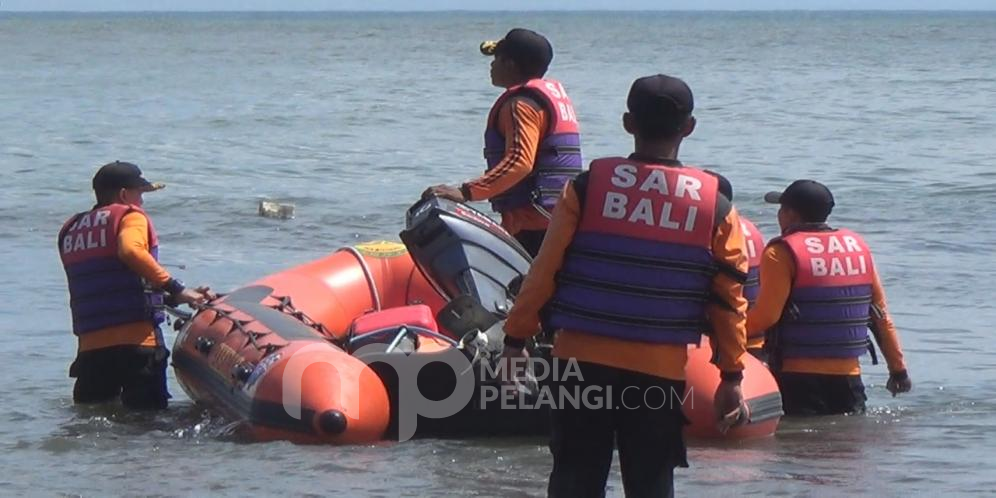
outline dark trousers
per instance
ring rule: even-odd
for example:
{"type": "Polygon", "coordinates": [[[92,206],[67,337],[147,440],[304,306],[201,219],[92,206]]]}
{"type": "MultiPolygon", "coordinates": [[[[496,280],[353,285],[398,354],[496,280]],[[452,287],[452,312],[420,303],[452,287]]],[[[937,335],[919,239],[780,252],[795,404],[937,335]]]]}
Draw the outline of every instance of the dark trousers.
{"type": "Polygon", "coordinates": [[[681,410],[681,402],[685,384],[681,382],[592,363],[577,363],[578,369],[569,369],[566,360],[558,359],[559,380],[553,383],[553,395],[559,405],[552,411],[552,430],[550,446],[554,461],[548,488],[548,497],[605,497],[605,488],[613,457],[613,449],[618,448],[624,491],[627,497],[673,497],[673,471],[676,466],[687,467],[683,427],[687,422],[681,410]],[[562,392],[577,394],[577,407],[567,400],[561,405],[562,392]],[[591,388],[589,396],[583,394],[587,388],[591,388]],[[581,379],[575,374],[579,370],[581,379]]]}
{"type": "Polygon", "coordinates": [[[165,409],[171,396],[167,389],[166,369],[169,352],[165,347],[149,347],[124,345],[80,352],[70,368],[70,377],[76,378],[73,394],[74,403],[81,404],[103,403],[115,400],[119,397],[124,406],[137,410],[150,410],[165,409]]]}
{"type": "Polygon", "coordinates": [[[779,372],[774,375],[780,390],[785,414],[791,416],[832,415],[833,414],[864,413],[866,400],[865,389],[860,375],[837,375],[779,372]]]}
{"type": "Polygon", "coordinates": [[[521,230],[514,235],[514,237],[526,250],[534,259],[538,253],[543,241],[546,231],[544,230],[521,230]]]}

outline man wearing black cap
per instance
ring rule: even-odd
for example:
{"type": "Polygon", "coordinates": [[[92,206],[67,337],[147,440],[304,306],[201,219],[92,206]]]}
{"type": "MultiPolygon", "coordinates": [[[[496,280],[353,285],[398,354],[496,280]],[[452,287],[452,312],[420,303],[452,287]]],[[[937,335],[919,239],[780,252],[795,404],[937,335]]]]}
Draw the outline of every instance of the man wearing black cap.
{"type": "MultiPolygon", "coordinates": [[[[711,331],[722,379],[715,395],[720,430],[724,431],[737,422],[743,400],[740,388],[746,343],[745,326],[746,302],[741,291],[748,265],[739,218],[729,199],[720,192],[718,176],[682,164],[677,158],[680,143],[695,127],[692,92],[682,80],[659,74],[636,80],[631,87],[623,120],[624,129],[635,137],[635,152],[627,157],[599,158],[565,188],[555,210],[545,242],[522,285],[505,324],[505,360],[523,357],[525,341],[540,329],[541,317],[546,329],[556,330],[553,356],[576,360],[581,376],[556,373],[554,387],[564,393],[583,392],[594,386],[615,397],[598,406],[566,403],[553,409],[551,448],[554,462],[549,484],[549,496],[603,496],[615,446],[618,450],[626,496],[672,496],[674,467],[687,467],[683,428],[686,422],[681,406],[688,346],[699,342],[705,330],[711,331]]],[[[560,368],[569,368],[569,362],[559,362],[560,368]]]]}
{"type": "Polygon", "coordinates": [[[482,43],[481,52],[495,57],[491,65],[492,85],[506,89],[493,106],[488,116],[484,154],[488,168],[483,176],[458,186],[438,185],[425,190],[423,196],[437,195],[459,202],[489,200],[494,210],[501,214],[503,227],[517,239],[531,255],[535,256],[543,239],[551,211],[565,184],[582,170],[579,129],[574,108],[562,84],[555,80],[544,77],[553,56],[552,47],[545,37],[532,31],[518,28],[512,30],[500,41],[482,43]]]}
{"type": "Polygon", "coordinates": [[[74,333],[78,339],[78,354],[70,369],[70,376],[76,378],[73,396],[75,403],[99,403],[120,398],[124,406],[135,409],[165,409],[170,397],[166,384],[167,349],[158,325],[163,321],[164,292],[179,303],[199,303],[215,296],[207,287],[188,289],[158,264],[158,238],[150,220],[142,207],[144,193],[161,189],[165,185],[149,183],[135,164],[116,161],[100,168],[91,182],[98,202],[91,210],[74,215],[64,225],[58,235],[59,253],[67,275],[74,333]]]}
{"type": "Polygon", "coordinates": [[[765,197],[766,202],[780,204],[778,219],[783,235],[772,240],[763,251],[760,274],[761,286],[756,305],[748,312],[748,333],[767,330],[765,345],[770,365],[781,390],[784,412],[788,415],[817,415],[862,412],[865,408],[866,395],[860,374],[859,356],[874,350],[868,333],[869,327],[886,359],[890,375],[886,387],[894,395],[909,391],[911,387],[896,329],[887,311],[884,291],[873,263],[871,252],[863,238],[850,230],[831,228],[826,221],[834,206],[833,196],[827,187],[813,180],[797,180],[781,192],[770,192],[765,197]]]}

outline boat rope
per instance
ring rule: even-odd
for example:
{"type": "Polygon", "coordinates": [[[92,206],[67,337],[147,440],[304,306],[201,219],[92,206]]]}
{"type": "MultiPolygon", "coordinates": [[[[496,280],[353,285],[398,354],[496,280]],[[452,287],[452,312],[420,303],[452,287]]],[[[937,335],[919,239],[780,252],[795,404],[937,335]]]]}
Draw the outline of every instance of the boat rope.
{"type": "Polygon", "coordinates": [[[368,283],[374,307],[374,311],[381,311],[381,301],[377,286],[370,269],[366,261],[360,252],[354,247],[345,247],[336,252],[346,251],[353,255],[358,261],[368,283]]]}

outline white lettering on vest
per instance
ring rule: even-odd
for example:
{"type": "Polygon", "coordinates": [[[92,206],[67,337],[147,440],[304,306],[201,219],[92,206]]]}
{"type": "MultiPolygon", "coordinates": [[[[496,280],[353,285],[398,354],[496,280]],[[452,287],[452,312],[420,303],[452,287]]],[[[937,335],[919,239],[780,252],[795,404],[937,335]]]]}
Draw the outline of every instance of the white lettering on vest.
{"type": "Polygon", "coordinates": [[[98,231],[94,230],[73,234],[67,234],[62,241],[62,249],[63,255],[81,250],[107,247],[107,229],[103,228],[98,231]]]}
{"type": "Polygon", "coordinates": [[[87,228],[91,227],[90,214],[86,214],[81,217],[76,226],[75,229],[87,228]]]}
{"type": "Polygon", "coordinates": [[[819,237],[808,237],[803,240],[808,252],[812,254],[841,254],[841,256],[829,257],[812,257],[810,263],[813,276],[817,277],[830,276],[854,276],[868,274],[868,262],[861,246],[854,236],[845,236],[829,235],[825,244],[819,237]]]}
{"type": "Polygon", "coordinates": [[[830,258],[830,276],[844,276],[845,274],[844,268],[840,258],[830,258]]]}
{"type": "Polygon", "coordinates": [[[629,188],[635,185],[637,180],[636,176],[637,166],[625,164],[620,164],[614,168],[614,173],[610,183],[619,188],[629,188]]]}
{"type": "Polygon", "coordinates": [[[668,188],[666,182],[666,176],[662,170],[652,170],[638,189],[646,193],[652,189],[663,195],[669,195],[668,188]]]}
{"type": "Polygon", "coordinates": [[[558,83],[549,82],[545,82],[544,85],[550,96],[554,101],[559,113],[560,119],[564,121],[576,123],[577,121],[575,110],[567,97],[567,94],[562,85],[558,83]]]}
{"type": "Polygon", "coordinates": [[[668,229],[678,229],[680,225],[678,222],[671,220],[672,203],[668,202],[665,202],[662,207],[661,214],[661,218],[659,224],[660,227],[668,229]]]}
{"type": "Polygon", "coordinates": [[[100,241],[106,242],[106,237],[104,234],[105,229],[101,229],[99,235],[93,230],[87,232],[87,249],[92,249],[105,246],[105,244],[100,241]]]}
{"type": "Polygon", "coordinates": [[[563,98],[564,93],[559,90],[557,84],[550,82],[545,82],[545,86],[546,88],[554,98],[559,99],[563,98]]]}
{"type": "Polygon", "coordinates": [[[109,217],[111,213],[107,210],[96,211],[94,226],[98,226],[107,225],[109,217]]]}
{"type": "Polygon", "coordinates": [[[860,252],[861,250],[859,245],[856,239],[852,236],[844,236],[843,238],[848,251],[849,252],[860,252]]]}
{"type": "Polygon", "coordinates": [[[82,250],[86,248],[84,239],[81,233],[80,234],[75,235],[75,241],[73,245],[72,251],[82,250]]]}
{"type": "Polygon", "coordinates": [[[832,276],[854,276],[868,274],[868,268],[866,258],[864,254],[852,254],[847,256],[826,258],[820,257],[815,257],[810,260],[810,266],[812,271],[812,275],[816,277],[832,276]]]}
{"type": "Polygon", "coordinates": [[[830,236],[828,242],[827,253],[831,254],[836,253],[842,253],[847,252],[844,247],[843,243],[835,236],[830,236]]]}
{"type": "Polygon", "coordinates": [[[623,194],[614,192],[608,192],[605,197],[605,201],[603,205],[602,215],[607,218],[614,219],[624,219],[626,212],[625,208],[628,201],[627,196],[623,194]]]}
{"type": "Polygon", "coordinates": [[[752,233],[747,224],[741,221],[741,226],[747,245],[746,247],[749,259],[756,257],[757,251],[755,242],[752,238],[752,233]]]}
{"type": "Polygon", "coordinates": [[[808,252],[812,254],[822,254],[824,251],[824,247],[821,240],[817,237],[808,237],[804,239],[804,243],[806,247],[808,252]]]}
{"type": "Polygon", "coordinates": [[[684,229],[686,232],[690,232],[694,231],[695,220],[697,213],[697,206],[690,206],[686,217],[684,229]]]}
{"type": "Polygon", "coordinates": [[[822,277],[827,275],[828,273],[826,260],[822,258],[811,258],[811,267],[813,276],[818,277],[822,277]]]}
{"type": "Polygon", "coordinates": [[[655,202],[660,202],[658,195],[666,197],[673,196],[679,198],[685,197],[697,201],[703,200],[700,191],[703,185],[699,179],[691,176],[679,174],[672,185],[668,185],[668,177],[666,171],[652,168],[641,182],[637,177],[638,167],[630,164],[620,164],[614,167],[610,182],[615,188],[628,189],[636,187],[641,192],[645,192],[651,195],[645,197],[637,196],[637,203],[629,210],[629,196],[618,192],[607,192],[602,209],[602,216],[609,219],[622,220],[632,223],[641,223],[648,226],[656,226],[667,229],[694,232],[699,208],[690,205],[683,219],[672,219],[673,203],[665,201],[660,204],[659,219],[655,220],[655,202]]]}
{"type": "MultiPolygon", "coordinates": [[[[653,206],[651,200],[647,198],[643,198],[638,201],[636,206],[631,213],[628,222],[634,223],[640,221],[651,227],[654,223],[652,211],[653,206]]],[[[670,204],[666,202],[666,207],[670,210],[670,204]]]]}
{"type": "Polygon", "coordinates": [[[681,198],[687,194],[690,198],[697,201],[701,201],[701,197],[699,191],[703,185],[699,179],[681,174],[679,174],[674,196],[681,198]]]}

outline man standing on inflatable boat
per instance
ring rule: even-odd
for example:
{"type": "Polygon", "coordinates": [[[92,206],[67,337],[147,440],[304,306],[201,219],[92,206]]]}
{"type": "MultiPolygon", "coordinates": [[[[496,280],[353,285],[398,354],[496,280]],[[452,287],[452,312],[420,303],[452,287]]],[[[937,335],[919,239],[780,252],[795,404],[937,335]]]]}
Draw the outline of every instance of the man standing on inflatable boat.
{"type": "Polygon", "coordinates": [[[746,303],[742,291],[748,266],[743,233],[736,209],[720,191],[716,175],[682,164],[677,158],[679,145],[695,128],[692,92],[682,80],[660,74],[635,80],[630,91],[622,125],[635,139],[635,152],[627,158],[598,158],[564,190],[553,216],[547,237],[524,282],[506,322],[504,358],[511,363],[524,356],[525,340],[541,328],[556,330],[553,356],[576,361],[580,375],[559,375],[553,388],[569,392],[597,388],[613,397],[601,405],[564,404],[553,409],[551,448],[554,461],[548,491],[551,497],[603,496],[614,450],[618,448],[626,496],[673,496],[673,468],[687,466],[683,428],[687,423],[682,410],[688,345],[699,342],[704,331],[710,329],[722,379],[715,395],[716,412],[723,415],[721,431],[739,419],[743,396],[740,387],[746,351],[746,303]]]}
{"type": "Polygon", "coordinates": [[[199,303],[214,296],[208,288],[188,289],[158,264],[158,238],[150,219],[142,208],[144,193],[162,189],[164,185],[151,183],[142,177],[142,171],[134,164],[116,161],[101,167],[92,180],[97,202],[92,209],[72,216],[59,231],[58,241],[60,256],[67,276],[74,334],[78,337],[78,354],[70,369],[70,377],[76,378],[73,401],[81,404],[111,401],[119,397],[126,407],[134,409],[165,409],[170,397],[166,384],[167,350],[159,326],[163,319],[164,292],[180,303],[199,303]]]}
{"type": "Polygon", "coordinates": [[[561,83],[544,77],[554,54],[548,40],[540,34],[524,29],[513,29],[500,41],[483,43],[480,50],[486,55],[494,55],[491,70],[492,85],[507,89],[493,105],[487,119],[484,154],[488,167],[483,176],[458,186],[440,185],[426,189],[423,196],[435,195],[459,202],[490,200],[493,210],[501,214],[502,226],[518,240],[533,257],[537,254],[549,222],[550,214],[565,184],[582,170],[581,146],[577,118],[570,99],[561,83]]]}
{"type": "Polygon", "coordinates": [[[777,218],[783,234],[769,242],[763,253],[760,270],[760,290],[756,305],[748,312],[748,332],[768,330],[765,345],[771,368],[780,387],[785,415],[816,415],[864,412],[866,397],[860,374],[859,356],[874,350],[868,333],[869,327],[885,357],[890,373],[886,388],[894,395],[909,391],[911,387],[896,329],[886,309],[885,293],[873,263],[871,251],[861,236],[849,230],[832,228],[826,223],[835,203],[828,187],[811,180],[797,180],[781,192],[769,192],[764,201],[780,204],[777,218]]]}

